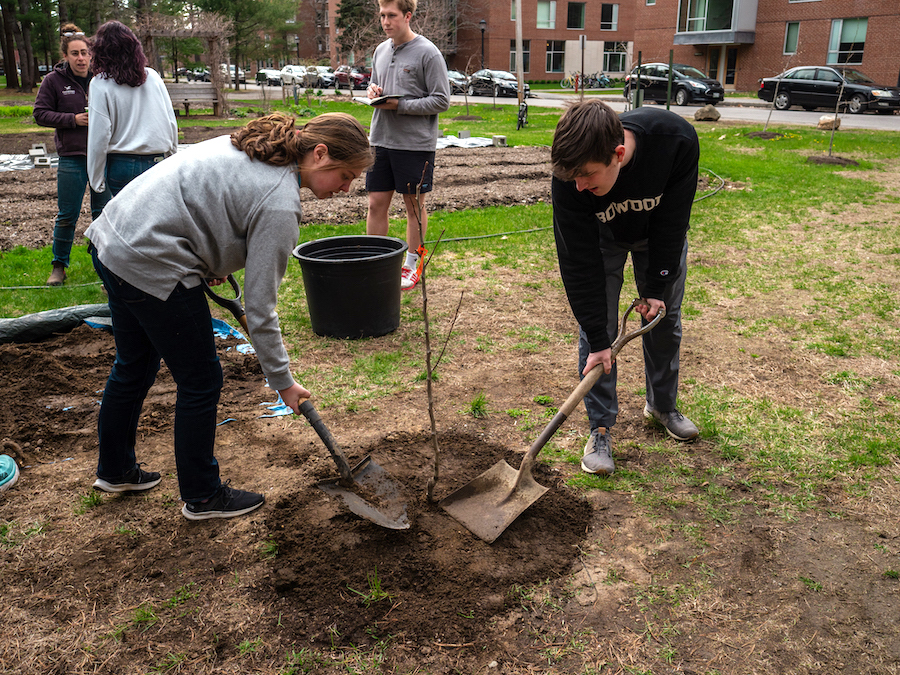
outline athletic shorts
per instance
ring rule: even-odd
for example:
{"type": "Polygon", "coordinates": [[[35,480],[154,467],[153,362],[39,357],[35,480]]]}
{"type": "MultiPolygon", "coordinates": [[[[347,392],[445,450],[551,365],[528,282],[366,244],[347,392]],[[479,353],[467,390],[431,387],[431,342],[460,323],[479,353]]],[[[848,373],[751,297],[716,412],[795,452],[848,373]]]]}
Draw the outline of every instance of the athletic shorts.
{"type": "Polygon", "coordinates": [[[420,183],[419,192],[426,193],[432,191],[433,171],[435,156],[435,151],[411,151],[391,149],[375,146],[375,161],[366,176],[366,190],[370,192],[381,192],[394,191],[401,194],[415,194],[420,183]]]}

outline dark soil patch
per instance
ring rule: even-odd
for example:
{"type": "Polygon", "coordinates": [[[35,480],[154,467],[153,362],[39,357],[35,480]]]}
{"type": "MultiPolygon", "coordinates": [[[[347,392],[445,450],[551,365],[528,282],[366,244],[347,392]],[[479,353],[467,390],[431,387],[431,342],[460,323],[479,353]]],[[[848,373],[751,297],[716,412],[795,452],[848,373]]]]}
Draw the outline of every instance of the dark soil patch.
{"type": "Polygon", "coordinates": [[[854,166],[859,166],[858,162],[854,160],[836,156],[818,155],[808,156],[806,161],[813,164],[822,165],[854,166]]]}
{"type": "Polygon", "coordinates": [[[776,132],[758,131],[746,133],[747,137],[751,138],[755,138],[765,140],[770,140],[781,137],[784,135],[776,132]]]}

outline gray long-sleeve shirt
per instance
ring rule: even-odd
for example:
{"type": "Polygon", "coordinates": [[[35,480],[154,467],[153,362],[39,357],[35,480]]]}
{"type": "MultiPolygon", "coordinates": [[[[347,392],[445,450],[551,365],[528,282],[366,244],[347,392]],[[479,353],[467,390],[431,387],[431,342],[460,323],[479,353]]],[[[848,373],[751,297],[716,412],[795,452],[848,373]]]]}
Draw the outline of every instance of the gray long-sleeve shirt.
{"type": "Polygon", "coordinates": [[[162,161],[130,182],[108,205],[86,233],[98,250],[101,262],[113,273],[150,295],[165,301],[179,283],[192,289],[204,278],[221,278],[245,268],[243,292],[250,337],[270,386],[280,391],[294,384],[275,309],[278,289],[299,236],[301,205],[296,166],[278,167],[249,157],[232,145],[228,136],[199,143],[162,161]]]}
{"type": "Polygon", "coordinates": [[[397,110],[386,110],[376,107],[373,115],[370,136],[370,145],[400,150],[421,151],[434,151],[437,143],[439,113],[449,110],[450,90],[447,68],[443,56],[434,44],[421,35],[416,35],[413,39],[394,48],[393,41],[389,39],[380,44],[375,50],[372,65],[371,83],[382,87],[383,95],[403,95],[397,110]]]}

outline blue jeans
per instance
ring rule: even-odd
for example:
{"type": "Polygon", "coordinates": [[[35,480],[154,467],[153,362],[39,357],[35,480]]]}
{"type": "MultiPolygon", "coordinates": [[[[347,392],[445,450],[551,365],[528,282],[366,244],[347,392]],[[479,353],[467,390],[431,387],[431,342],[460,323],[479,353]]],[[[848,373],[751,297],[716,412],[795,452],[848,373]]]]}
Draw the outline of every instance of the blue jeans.
{"type": "MultiPolygon", "coordinates": [[[[86,187],[88,182],[86,155],[60,156],[57,170],[57,187],[58,213],[53,231],[52,262],[62,264],[65,268],[69,266],[71,249],[74,241],[76,226],[80,213],[86,187]]],[[[111,196],[108,189],[103,193],[98,193],[90,189],[90,200],[92,221],[98,217],[111,196]]]]}
{"type": "Polygon", "coordinates": [[[89,245],[94,266],[107,291],[116,347],[116,357],[103,394],[98,422],[99,448],[98,477],[114,481],[136,467],[135,447],[138,423],[144,400],[156,377],[161,359],[165,360],[177,386],[174,429],[174,441],[178,481],[182,499],[187,502],[198,502],[213,496],[221,484],[218,464],[214,456],[217,406],[223,382],[222,370],[216,350],[209,307],[202,286],[188,289],[179,284],[166,300],[162,301],[139,290],[108,270],[100,261],[95,246],[89,245]]]}
{"type": "MultiPolygon", "coordinates": [[[[651,408],[663,412],[671,411],[676,408],[679,380],[680,348],[682,333],[681,311],[686,277],[686,261],[688,246],[685,240],[680,263],[680,275],[668,285],[663,299],[666,305],[666,316],[650,331],[642,336],[646,391],[646,399],[651,408]]],[[[631,252],[636,284],[640,289],[643,285],[649,260],[647,240],[631,244],[609,241],[601,242],[603,261],[606,273],[607,321],[610,343],[615,339],[619,326],[618,307],[623,281],[623,272],[627,257],[631,252]]],[[[616,391],[617,367],[614,361],[610,374],[603,374],[583,400],[592,429],[599,427],[613,427],[618,413],[618,403],[616,391]]],[[[583,330],[579,329],[579,375],[583,370],[590,352],[590,346],[583,330]]]]}
{"type": "Polygon", "coordinates": [[[149,155],[119,154],[108,154],[106,165],[106,183],[113,196],[117,194],[132,180],[155,165],[165,157],[161,154],[149,155]]]}

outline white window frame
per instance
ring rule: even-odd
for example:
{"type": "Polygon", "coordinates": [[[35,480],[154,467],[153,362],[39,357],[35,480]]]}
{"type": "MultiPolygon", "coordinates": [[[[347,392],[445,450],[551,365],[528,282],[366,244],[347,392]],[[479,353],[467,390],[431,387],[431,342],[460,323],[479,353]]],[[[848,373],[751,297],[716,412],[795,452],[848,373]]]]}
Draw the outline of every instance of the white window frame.
{"type": "Polygon", "coordinates": [[[862,62],[865,45],[865,40],[867,32],[868,17],[854,17],[846,19],[833,19],[832,23],[826,60],[826,65],[858,65],[862,62]],[[863,29],[862,42],[863,48],[858,52],[859,56],[858,60],[851,61],[847,58],[841,59],[843,53],[848,55],[858,53],[854,51],[850,52],[843,52],[840,50],[841,40],[845,21],[865,22],[863,29]]]}
{"type": "MultiPolygon", "coordinates": [[[[523,40],[523,73],[530,73],[530,39],[523,40]]],[[[509,72],[516,74],[516,60],[515,39],[511,39],[510,57],[510,65],[509,72]]]]}
{"type": "Polygon", "coordinates": [[[565,41],[555,40],[547,40],[547,46],[545,62],[545,73],[565,73],[565,41]],[[562,56],[561,62],[559,70],[551,70],[551,55],[561,54],[562,56]],[[550,51],[549,47],[552,42],[560,43],[561,47],[560,51],[550,51]]]}
{"type": "Polygon", "coordinates": [[[536,29],[555,29],[556,19],[556,0],[538,0],[537,5],[537,14],[536,29]],[[545,16],[542,17],[542,9],[543,7],[545,16]]]}
{"type": "Polygon", "coordinates": [[[601,16],[600,31],[618,31],[618,23],[619,3],[601,3],[601,16]],[[608,6],[612,7],[612,21],[604,23],[602,19],[603,15],[603,8],[608,6]]]}

